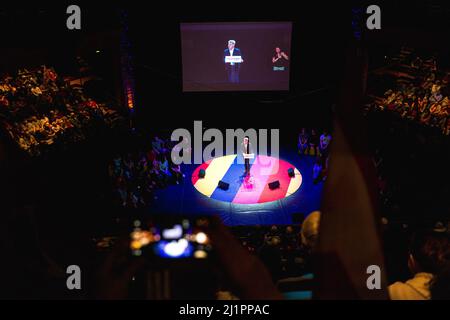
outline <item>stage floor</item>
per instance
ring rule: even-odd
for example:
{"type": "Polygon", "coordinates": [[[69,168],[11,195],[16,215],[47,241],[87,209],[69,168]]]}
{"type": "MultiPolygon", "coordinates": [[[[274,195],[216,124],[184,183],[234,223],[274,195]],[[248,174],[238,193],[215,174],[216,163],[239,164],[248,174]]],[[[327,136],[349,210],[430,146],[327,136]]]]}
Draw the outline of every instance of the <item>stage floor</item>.
{"type": "MultiPolygon", "coordinates": [[[[294,215],[301,214],[306,215],[315,210],[319,210],[322,191],[323,182],[314,185],[312,177],[313,173],[314,157],[308,156],[301,157],[295,152],[280,152],[280,169],[275,176],[271,175],[264,177],[258,176],[262,169],[252,163],[251,173],[258,181],[258,190],[244,190],[242,176],[244,170],[242,165],[236,163],[235,155],[227,156],[216,164],[222,169],[211,171],[205,188],[201,190],[195,186],[198,182],[198,169],[209,165],[183,165],[182,170],[186,177],[180,185],[172,185],[165,189],[159,190],[155,195],[159,198],[149,207],[150,213],[161,214],[204,215],[216,214],[220,216],[224,223],[231,226],[238,225],[259,225],[292,224],[294,215]],[[266,190],[268,182],[273,180],[279,180],[281,187],[275,190],[266,190]],[[217,180],[223,180],[231,184],[228,191],[217,189],[217,180]],[[287,171],[289,167],[296,168],[296,176],[292,178],[288,176],[287,171]]],[[[204,179],[208,177],[208,172],[204,179]]]]}
{"type": "Polygon", "coordinates": [[[282,199],[295,193],[301,185],[302,181],[302,175],[293,165],[284,160],[268,156],[259,155],[250,161],[251,167],[249,175],[245,174],[245,167],[243,163],[243,159],[237,155],[227,155],[209,160],[196,168],[191,177],[192,184],[201,193],[207,197],[221,201],[242,204],[256,204],[270,202],[282,199]],[[270,188],[268,184],[276,181],[280,183],[278,188],[270,188]],[[220,180],[227,184],[227,188],[220,188],[218,184],[220,180]],[[292,169],[293,177],[289,177],[288,170],[292,169]],[[201,169],[206,173],[204,177],[200,177],[201,169]]]}

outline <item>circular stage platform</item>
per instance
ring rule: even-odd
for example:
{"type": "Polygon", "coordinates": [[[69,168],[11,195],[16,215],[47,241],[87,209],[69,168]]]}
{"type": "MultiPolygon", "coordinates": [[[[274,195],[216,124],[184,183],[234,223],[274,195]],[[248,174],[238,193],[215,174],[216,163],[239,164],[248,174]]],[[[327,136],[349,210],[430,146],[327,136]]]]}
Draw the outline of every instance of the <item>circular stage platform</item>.
{"type": "Polygon", "coordinates": [[[193,173],[191,179],[194,186],[199,192],[208,197],[221,201],[242,204],[259,204],[278,200],[290,196],[298,190],[302,183],[302,176],[298,169],[286,161],[272,157],[259,155],[251,161],[250,176],[244,176],[244,165],[242,159],[239,159],[237,155],[227,155],[221,157],[215,158],[204,163],[196,168],[193,173]],[[273,188],[269,188],[269,183],[279,181],[279,187],[273,188]],[[202,169],[206,172],[204,177],[199,177],[199,174],[202,169]],[[294,176],[289,176],[288,170],[293,168],[294,176]],[[218,185],[221,180],[225,183],[222,189],[218,185]]]}

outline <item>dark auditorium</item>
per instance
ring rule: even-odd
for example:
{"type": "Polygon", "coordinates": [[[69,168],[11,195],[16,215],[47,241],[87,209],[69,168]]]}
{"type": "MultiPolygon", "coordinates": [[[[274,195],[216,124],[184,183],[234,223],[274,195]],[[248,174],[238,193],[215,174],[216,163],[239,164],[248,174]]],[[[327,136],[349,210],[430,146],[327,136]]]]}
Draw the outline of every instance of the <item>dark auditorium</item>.
{"type": "Polygon", "coordinates": [[[140,300],[166,313],[169,318],[277,317],[279,309],[297,310],[316,301],[345,300],[375,300],[392,305],[394,300],[450,300],[450,43],[450,2],[445,0],[380,1],[354,0],[350,1],[317,1],[253,4],[203,2],[33,2],[23,6],[13,2],[0,4],[1,47],[0,51],[0,300],[140,300]]]}

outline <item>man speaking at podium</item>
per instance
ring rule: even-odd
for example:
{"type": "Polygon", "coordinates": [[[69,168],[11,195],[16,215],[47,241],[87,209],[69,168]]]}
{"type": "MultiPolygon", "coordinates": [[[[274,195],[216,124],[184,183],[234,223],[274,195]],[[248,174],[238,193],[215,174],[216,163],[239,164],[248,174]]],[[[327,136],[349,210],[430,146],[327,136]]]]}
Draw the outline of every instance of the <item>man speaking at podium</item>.
{"type": "Polygon", "coordinates": [[[235,47],[236,41],[234,40],[228,40],[228,48],[224,50],[224,55],[223,60],[225,64],[226,69],[229,83],[239,83],[239,73],[240,65],[243,61],[242,56],[240,49],[235,47]]]}
{"type": "Polygon", "coordinates": [[[249,141],[249,137],[247,136],[245,136],[241,145],[243,157],[245,161],[245,171],[244,175],[246,175],[246,176],[250,174],[250,158],[254,158],[254,156],[251,143],[249,141]]]}

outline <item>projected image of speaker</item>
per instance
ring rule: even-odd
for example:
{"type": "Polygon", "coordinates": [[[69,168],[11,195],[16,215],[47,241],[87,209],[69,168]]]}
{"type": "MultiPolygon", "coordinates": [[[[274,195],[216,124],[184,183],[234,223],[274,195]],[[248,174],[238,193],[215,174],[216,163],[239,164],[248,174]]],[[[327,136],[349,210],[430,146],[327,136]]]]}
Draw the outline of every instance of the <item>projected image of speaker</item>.
{"type": "Polygon", "coordinates": [[[291,176],[291,178],[295,177],[295,173],[293,168],[289,168],[287,171],[290,178],[291,176]]]}
{"type": "Polygon", "coordinates": [[[270,190],[272,190],[276,189],[280,187],[280,183],[279,180],[275,180],[277,181],[270,182],[268,185],[270,190]]]}
{"type": "Polygon", "coordinates": [[[182,86],[183,92],[231,91],[289,91],[290,85],[289,66],[293,57],[290,56],[292,35],[292,22],[286,21],[268,21],[262,22],[234,21],[222,22],[186,22],[180,23],[181,48],[182,86]],[[217,65],[221,61],[222,66],[217,65]],[[249,71],[243,73],[244,69],[249,71]],[[245,75],[245,80],[241,78],[245,75]]]}
{"type": "Polygon", "coordinates": [[[220,180],[218,183],[218,187],[223,190],[228,190],[229,188],[229,183],[223,182],[225,181],[220,180]]]}
{"type": "Polygon", "coordinates": [[[204,178],[206,173],[205,169],[200,169],[198,175],[199,178],[204,178]]]}

